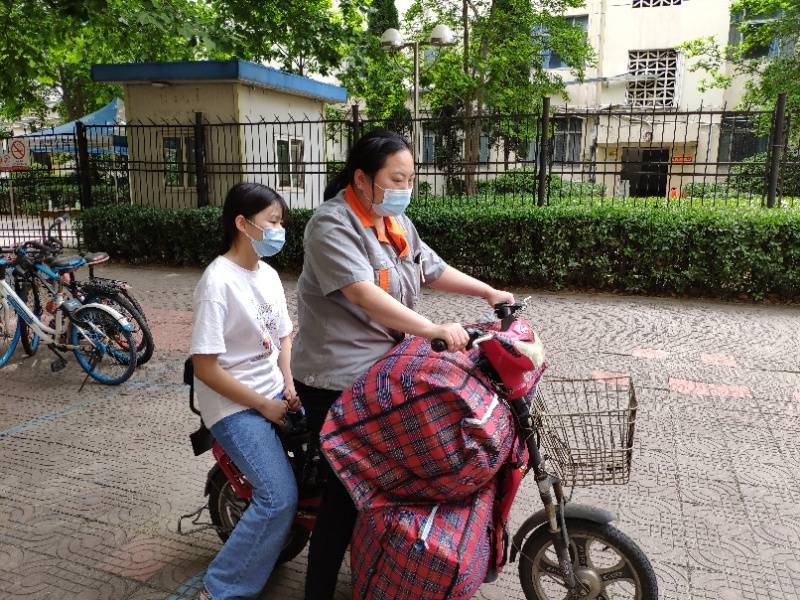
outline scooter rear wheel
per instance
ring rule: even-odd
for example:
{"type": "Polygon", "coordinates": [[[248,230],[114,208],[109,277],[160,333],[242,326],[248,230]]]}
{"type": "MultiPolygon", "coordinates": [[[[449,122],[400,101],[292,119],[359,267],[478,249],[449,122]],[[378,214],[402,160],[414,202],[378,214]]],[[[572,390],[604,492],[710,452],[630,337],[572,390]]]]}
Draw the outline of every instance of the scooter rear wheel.
{"type": "MultiPolygon", "coordinates": [[[[249,501],[241,499],[237,494],[217,464],[209,474],[209,498],[208,502],[210,517],[221,540],[225,542],[246,509],[249,505],[249,501]]],[[[310,536],[310,531],[294,522],[288,534],[282,551],[278,559],[278,564],[290,561],[300,554],[305,547],[310,536]]]]}
{"type": "MultiPolygon", "coordinates": [[[[644,553],[630,538],[610,524],[602,524],[580,519],[566,519],[566,525],[570,540],[570,552],[576,576],[586,586],[586,595],[580,597],[587,600],[658,600],[657,582],[654,570],[644,553]]],[[[523,544],[519,564],[520,581],[527,600],[561,600],[565,598],[566,589],[547,526],[543,525],[534,531],[523,544]]]]}

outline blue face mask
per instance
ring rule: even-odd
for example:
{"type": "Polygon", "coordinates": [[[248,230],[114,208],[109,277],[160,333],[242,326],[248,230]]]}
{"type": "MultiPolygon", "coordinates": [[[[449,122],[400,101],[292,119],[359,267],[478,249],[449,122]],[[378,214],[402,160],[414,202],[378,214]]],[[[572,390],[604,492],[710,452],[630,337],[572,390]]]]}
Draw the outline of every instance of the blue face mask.
{"type": "Polygon", "coordinates": [[[384,194],[382,203],[372,205],[373,211],[378,215],[386,217],[395,217],[404,213],[411,201],[412,189],[403,189],[383,188],[375,183],[375,186],[384,191],[384,194]]]}
{"type": "Polygon", "coordinates": [[[276,255],[283,247],[285,243],[285,230],[283,227],[275,229],[271,228],[263,229],[248,219],[247,222],[254,226],[262,232],[262,239],[258,240],[250,238],[254,250],[259,257],[268,257],[276,255]]]}

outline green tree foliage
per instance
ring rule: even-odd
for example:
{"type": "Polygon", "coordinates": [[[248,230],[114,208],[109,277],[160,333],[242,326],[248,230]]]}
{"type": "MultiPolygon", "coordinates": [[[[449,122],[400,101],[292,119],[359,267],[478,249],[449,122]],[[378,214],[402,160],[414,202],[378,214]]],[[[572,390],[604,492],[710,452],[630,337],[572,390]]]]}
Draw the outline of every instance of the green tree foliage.
{"type": "MultiPolygon", "coordinates": [[[[583,30],[570,24],[563,15],[566,9],[583,6],[583,0],[463,0],[416,0],[405,15],[406,27],[416,39],[424,40],[436,23],[444,23],[462,34],[461,45],[437,50],[435,60],[424,64],[422,88],[429,90],[424,101],[435,116],[441,117],[441,135],[464,135],[464,144],[451,140],[442,145],[457,150],[464,146],[464,162],[468,165],[464,183],[466,193],[475,193],[474,164],[478,162],[481,133],[489,135],[492,143],[502,138],[507,148],[522,151],[535,135],[529,123],[504,120],[490,125],[475,118],[494,113],[523,113],[537,110],[544,95],[567,95],[562,77],[545,69],[543,54],[549,50],[557,53],[579,79],[583,77],[585,68],[595,56],[583,30]],[[463,118],[463,128],[453,128],[453,118],[463,118]]],[[[440,153],[436,162],[451,162],[458,157],[440,153]]]]}
{"type": "Polygon", "coordinates": [[[201,2],[190,0],[91,0],[87,2],[31,0],[12,0],[0,5],[0,28],[5,32],[0,38],[0,59],[3,65],[3,73],[0,77],[0,115],[12,119],[26,113],[45,114],[48,96],[59,98],[56,108],[63,118],[74,119],[100,107],[120,92],[116,87],[94,83],[89,74],[93,63],[187,59],[203,57],[213,52],[208,7],[201,2]]]}
{"type": "Polygon", "coordinates": [[[345,53],[363,29],[365,0],[341,0],[335,8],[331,0],[258,1],[240,0],[7,0],[0,5],[0,59],[4,67],[0,80],[0,117],[16,118],[23,114],[46,114],[48,96],[60,98],[56,109],[64,119],[74,119],[100,107],[122,92],[116,87],[94,83],[90,76],[91,64],[238,57],[248,60],[277,63],[283,69],[303,75],[332,73],[341,63],[345,53]]]}
{"type": "Polygon", "coordinates": [[[218,36],[223,46],[230,54],[251,60],[276,62],[286,71],[302,75],[317,73],[324,75],[334,72],[339,66],[347,50],[359,35],[364,19],[364,10],[369,0],[341,0],[336,7],[331,0],[294,0],[290,2],[278,0],[263,1],[243,0],[208,0],[213,10],[218,36]]]}
{"type": "Polygon", "coordinates": [[[366,116],[370,119],[381,120],[389,127],[407,134],[410,112],[406,106],[408,95],[407,79],[413,68],[411,61],[402,53],[388,52],[380,48],[380,38],[385,29],[401,27],[394,0],[374,0],[367,11],[367,25],[353,41],[348,51],[347,58],[340,75],[340,78],[352,97],[363,100],[366,105],[366,116]]]}
{"type": "Polygon", "coordinates": [[[744,107],[773,108],[778,93],[787,92],[789,111],[795,114],[800,113],[800,4],[795,0],[736,0],[731,7],[732,22],[735,34],[727,44],[713,38],[704,38],[690,42],[684,46],[688,58],[693,59],[691,70],[706,72],[702,88],[729,87],[737,77],[743,77],[746,83],[746,94],[742,103],[744,107]]]}

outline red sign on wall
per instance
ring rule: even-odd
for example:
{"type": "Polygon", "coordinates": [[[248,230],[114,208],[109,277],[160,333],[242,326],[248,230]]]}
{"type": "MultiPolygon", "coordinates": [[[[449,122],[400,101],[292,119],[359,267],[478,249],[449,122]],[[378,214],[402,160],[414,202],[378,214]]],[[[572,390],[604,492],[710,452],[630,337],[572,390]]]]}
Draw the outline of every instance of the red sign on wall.
{"type": "Polygon", "coordinates": [[[12,139],[9,145],[8,150],[4,153],[0,153],[0,171],[11,171],[24,170],[30,167],[30,151],[27,140],[21,139],[12,139]]]}

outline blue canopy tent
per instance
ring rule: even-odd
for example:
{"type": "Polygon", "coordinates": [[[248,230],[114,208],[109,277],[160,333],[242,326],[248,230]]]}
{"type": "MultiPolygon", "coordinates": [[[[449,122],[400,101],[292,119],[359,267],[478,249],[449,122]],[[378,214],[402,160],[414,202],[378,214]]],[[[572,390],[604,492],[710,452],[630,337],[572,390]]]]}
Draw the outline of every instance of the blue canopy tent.
{"type": "Polygon", "coordinates": [[[49,153],[61,152],[76,153],[75,141],[76,123],[79,121],[89,128],[87,132],[87,142],[89,154],[128,154],[128,144],[123,125],[119,125],[121,111],[123,104],[121,99],[117,98],[102,108],[76,120],[57,126],[21,136],[27,138],[32,152],[49,153]]]}

